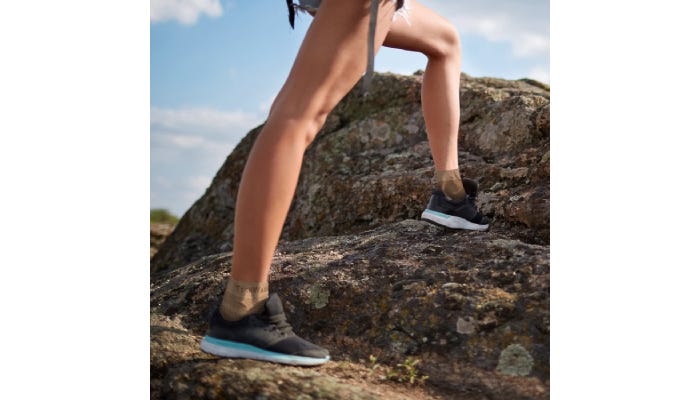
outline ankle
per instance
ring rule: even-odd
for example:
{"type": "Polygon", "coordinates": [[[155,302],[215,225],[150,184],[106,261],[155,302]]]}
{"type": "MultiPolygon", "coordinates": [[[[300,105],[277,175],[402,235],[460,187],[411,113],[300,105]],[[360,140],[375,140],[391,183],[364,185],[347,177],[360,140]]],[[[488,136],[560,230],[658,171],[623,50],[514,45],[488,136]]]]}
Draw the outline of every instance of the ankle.
{"type": "Polygon", "coordinates": [[[458,169],[451,169],[453,170],[440,171],[436,171],[436,178],[439,190],[445,194],[449,200],[456,202],[462,201],[467,196],[458,169]]]}
{"type": "Polygon", "coordinates": [[[259,313],[263,310],[265,302],[269,296],[268,282],[249,282],[239,281],[229,278],[219,310],[223,318],[230,321],[233,321],[241,319],[248,315],[259,313]]]}

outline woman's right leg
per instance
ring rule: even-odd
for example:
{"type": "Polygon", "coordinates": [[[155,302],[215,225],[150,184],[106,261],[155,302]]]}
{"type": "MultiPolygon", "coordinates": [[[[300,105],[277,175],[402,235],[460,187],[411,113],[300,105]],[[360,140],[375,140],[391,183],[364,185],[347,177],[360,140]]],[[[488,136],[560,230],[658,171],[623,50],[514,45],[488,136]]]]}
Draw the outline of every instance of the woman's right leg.
{"type": "MultiPolygon", "coordinates": [[[[206,335],[201,342],[201,350],[220,356],[257,359],[287,364],[318,365],[329,361],[328,351],[294,335],[285,319],[281,302],[275,294],[268,297],[267,284],[270,265],[296,187],[304,152],[322,126],[328,114],[362,76],[366,63],[370,0],[324,0],[321,5],[305,37],[286,83],[276,98],[265,125],[259,134],[249,156],[239,187],[234,226],[234,248],[231,274],[219,312],[213,315],[206,335]]],[[[389,29],[394,6],[390,0],[383,0],[380,5],[376,28],[375,53],[381,45],[389,29]]]]}
{"type": "MultiPolygon", "coordinates": [[[[324,0],[321,5],[305,37],[289,76],[275,101],[268,118],[251,151],[239,186],[234,227],[234,249],[231,275],[234,280],[248,282],[267,282],[270,264],[297,184],[304,152],[322,126],[328,114],[359,80],[366,66],[367,40],[369,21],[369,0],[324,0]]],[[[375,52],[379,49],[389,29],[395,6],[390,0],[383,0],[380,4],[377,22],[375,52]]]]}

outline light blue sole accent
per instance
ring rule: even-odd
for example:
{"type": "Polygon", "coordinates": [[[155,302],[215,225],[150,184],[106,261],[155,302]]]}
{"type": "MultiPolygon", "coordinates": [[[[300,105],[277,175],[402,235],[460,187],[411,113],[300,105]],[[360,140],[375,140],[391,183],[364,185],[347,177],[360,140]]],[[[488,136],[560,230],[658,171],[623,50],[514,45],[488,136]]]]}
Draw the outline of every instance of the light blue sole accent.
{"type": "Polygon", "coordinates": [[[448,219],[452,217],[451,216],[443,213],[432,210],[427,209],[423,212],[431,214],[444,218],[448,219]]]}
{"type": "Polygon", "coordinates": [[[480,225],[469,221],[463,218],[446,214],[429,209],[425,209],[421,215],[421,219],[429,221],[439,225],[454,229],[475,230],[480,231],[484,231],[488,229],[489,225],[480,225]]]}
{"type": "Polygon", "coordinates": [[[290,355],[265,350],[251,345],[214,338],[209,336],[204,336],[199,348],[208,353],[223,357],[252,359],[292,365],[310,366],[324,364],[330,360],[330,355],[323,358],[318,358],[290,355]]]}

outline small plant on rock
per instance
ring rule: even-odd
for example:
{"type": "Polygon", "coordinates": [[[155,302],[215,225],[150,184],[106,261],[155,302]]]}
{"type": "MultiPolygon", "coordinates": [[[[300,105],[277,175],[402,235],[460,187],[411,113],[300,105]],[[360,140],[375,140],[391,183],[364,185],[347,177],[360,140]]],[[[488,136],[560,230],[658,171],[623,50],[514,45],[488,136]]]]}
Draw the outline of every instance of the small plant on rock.
{"type": "Polygon", "coordinates": [[[387,374],[387,378],[402,383],[406,382],[413,384],[423,383],[429,377],[426,375],[420,375],[416,366],[420,361],[419,359],[408,357],[403,363],[397,364],[395,368],[391,368],[387,374]]]}
{"type": "Polygon", "coordinates": [[[377,370],[381,371],[381,365],[378,361],[377,357],[373,355],[369,355],[369,362],[370,376],[374,374],[377,370]]]}

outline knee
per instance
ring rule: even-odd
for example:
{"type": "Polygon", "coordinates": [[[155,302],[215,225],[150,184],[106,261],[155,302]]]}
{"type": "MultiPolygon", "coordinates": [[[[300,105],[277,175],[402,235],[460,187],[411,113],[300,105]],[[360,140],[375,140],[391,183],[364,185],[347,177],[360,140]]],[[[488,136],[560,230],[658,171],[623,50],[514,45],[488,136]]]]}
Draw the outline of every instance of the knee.
{"type": "Polygon", "coordinates": [[[324,124],[331,110],[321,109],[313,112],[291,109],[279,107],[272,110],[268,119],[268,123],[272,123],[278,128],[276,133],[283,134],[297,143],[303,144],[306,149],[313,141],[324,124]]]}
{"type": "Polygon", "coordinates": [[[346,93],[341,90],[334,88],[316,91],[312,96],[307,93],[291,90],[285,85],[274,101],[267,121],[280,126],[285,136],[306,147],[310,145],[326,122],[328,116],[346,93]]]}
{"type": "Polygon", "coordinates": [[[317,135],[324,125],[331,110],[326,108],[319,110],[310,117],[308,121],[308,128],[304,135],[304,144],[307,148],[313,141],[317,135]]]}
{"type": "Polygon", "coordinates": [[[455,27],[451,24],[447,24],[445,28],[435,39],[435,43],[430,54],[426,54],[428,57],[433,58],[445,59],[455,57],[459,57],[461,54],[461,46],[459,33],[455,27]]]}

